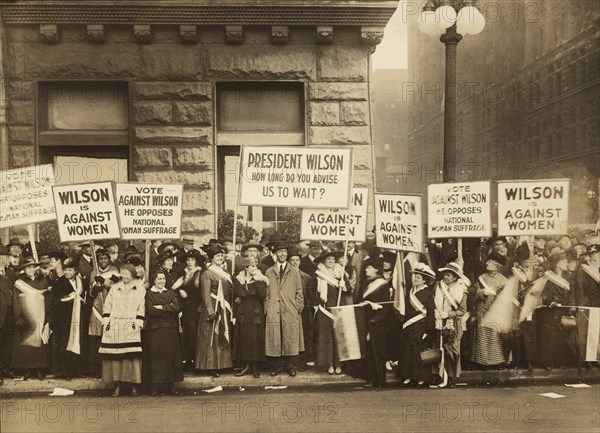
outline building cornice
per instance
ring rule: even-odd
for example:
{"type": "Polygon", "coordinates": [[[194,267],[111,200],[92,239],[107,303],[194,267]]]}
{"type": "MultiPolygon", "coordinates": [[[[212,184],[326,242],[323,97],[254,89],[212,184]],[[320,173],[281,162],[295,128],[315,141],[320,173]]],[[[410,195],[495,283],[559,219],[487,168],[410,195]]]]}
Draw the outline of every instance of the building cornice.
{"type": "Polygon", "coordinates": [[[286,25],[290,26],[317,25],[385,26],[396,9],[398,0],[318,1],[313,2],[305,1],[241,0],[216,2],[211,0],[197,1],[147,1],[0,1],[2,20],[7,24],[99,24],[188,25],[286,25]]]}

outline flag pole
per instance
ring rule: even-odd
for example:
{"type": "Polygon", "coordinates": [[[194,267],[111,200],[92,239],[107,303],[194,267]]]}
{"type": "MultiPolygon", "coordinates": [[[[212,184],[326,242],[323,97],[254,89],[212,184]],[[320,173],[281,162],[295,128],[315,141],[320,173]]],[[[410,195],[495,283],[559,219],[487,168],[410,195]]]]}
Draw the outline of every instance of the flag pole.
{"type": "MultiPolygon", "coordinates": [[[[345,260],[347,260],[348,252],[349,232],[347,224],[346,227],[346,234],[345,239],[344,256],[345,260]]],[[[339,286],[337,304],[338,308],[340,306],[342,289],[339,286]]],[[[345,265],[343,265],[343,270],[341,284],[345,284],[344,278],[345,274],[345,265]]]]}
{"type": "Polygon", "coordinates": [[[146,275],[145,276],[145,282],[150,282],[150,257],[151,241],[146,239],[145,244],[145,252],[144,256],[145,268],[146,275]]]}
{"type": "Polygon", "coordinates": [[[27,224],[27,228],[29,240],[31,248],[33,258],[35,262],[39,261],[36,243],[35,240],[35,228],[34,224],[27,224]]]}
{"type": "Polygon", "coordinates": [[[95,273],[97,275],[99,274],[99,270],[98,265],[96,254],[95,245],[94,240],[90,241],[90,245],[92,252],[92,262],[95,273]]]}

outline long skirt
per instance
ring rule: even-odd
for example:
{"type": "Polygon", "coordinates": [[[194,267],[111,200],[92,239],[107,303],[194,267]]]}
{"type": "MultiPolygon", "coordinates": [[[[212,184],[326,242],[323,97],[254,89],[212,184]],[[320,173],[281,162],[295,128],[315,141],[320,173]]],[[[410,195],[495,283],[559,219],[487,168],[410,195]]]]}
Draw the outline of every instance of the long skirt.
{"type": "Polygon", "coordinates": [[[265,353],[265,324],[263,323],[256,324],[254,323],[243,322],[236,325],[233,337],[234,341],[235,360],[261,362],[266,360],[265,353]]]}
{"type": "MultiPolygon", "coordinates": [[[[62,323],[55,325],[52,335],[52,355],[53,373],[59,375],[66,375],[73,376],[80,373],[81,356],[67,350],[68,343],[70,338],[71,326],[70,322],[62,322],[62,323]]],[[[80,348],[82,354],[84,348],[82,345],[80,348]]]]}
{"type": "Polygon", "coordinates": [[[435,336],[433,331],[423,340],[423,335],[427,333],[424,319],[413,324],[402,330],[400,334],[401,348],[399,359],[398,375],[402,379],[411,378],[409,379],[420,381],[432,382],[432,366],[421,366],[419,362],[421,352],[432,347],[435,336]]]}
{"type": "Polygon", "coordinates": [[[472,361],[482,365],[498,365],[507,362],[505,355],[504,339],[498,330],[477,324],[474,328],[475,334],[473,340],[473,344],[472,361]]]}
{"type": "Polygon", "coordinates": [[[50,344],[43,344],[39,347],[21,345],[21,341],[23,341],[28,333],[23,329],[17,329],[15,331],[13,341],[12,352],[11,367],[17,369],[32,369],[45,368],[50,366],[51,352],[50,344]]]}
{"type": "Polygon", "coordinates": [[[183,314],[181,322],[183,331],[182,336],[182,355],[183,359],[186,363],[186,368],[188,362],[193,363],[196,353],[196,342],[199,318],[199,313],[185,310],[183,314]]]}
{"type": "Polygon", "coordinates": [[[179,333],[177,328],[158,328],[143,331],[143,374],[144,382],[149,383],[171,383],[183,381],[182,363],[179,339],[179,333]]]}
{"type": "Polygon", "coordinates": [[[119,381],[140,384],[142,380],[142,365],[141,352],[138,356],[118,359],[108,358],[103,359],[102,364],[102,378],[104,382],[114,382],[119,381]]]}
{"type": "Polygon", "coordinates": [[[337,366],[340,364],[333,324],[334,321],[318,310],[316,317],[317,329],[317,365],[324,367],[337,366]]]}
{"type": "Polygon", "coordinates": [[[203,370],[217,370],[233,367],[231,356],[231,344],[222,333],[222,328],[220,334],[215,333],[211,343],[211,337],[213,334],[213,322],[202,319],[202,314],[199,323],[196,344],[195,368],[203,370]]]}

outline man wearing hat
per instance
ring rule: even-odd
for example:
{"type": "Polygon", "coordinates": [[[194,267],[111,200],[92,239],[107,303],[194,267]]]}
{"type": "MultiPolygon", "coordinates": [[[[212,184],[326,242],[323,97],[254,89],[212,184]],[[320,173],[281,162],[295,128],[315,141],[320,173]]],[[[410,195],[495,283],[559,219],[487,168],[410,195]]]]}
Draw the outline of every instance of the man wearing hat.
{"type": "Polygon", "coordinates": [[[300,270],[314,277],[315,272],[317,269],[318,264],[316,263],[316,259],[321,255],[323,247],[320,241],[312,240],[306,245],[309,247],[309,253],[301,259],[300,266],[300,270]]]}
{"type": "Polygon", "coordinates": [[[588,263],[582,263],[576,272],[573,281],[573,290],[575,302],[577,306],[600,307],[600,244],[593,244],[588,247],[587,251],[588,263]]]}
{"type": "Polygon", "coordinates": [[[270,236],[269,240],[266,245],[269,250],[269,254],[266,255],[260,259],[260,263],[259,267],[263,273],[267,273],[265,272],[276,263],[277,259],[276,255],[273,249],[274,245],[279,243],[283,241],[283,238],[280,233],[276,232],[270,236]]]}
{"type": "Polygon", "coordinates": [[[87,335],[87,328],[84,324],[89,324],[89,319],[84,319],[82,309],[88,289],[84,285],[84,279],[77,271],[79,263],[74,259],[68,258],[63,261],[64,275],[57,279],[52,285],[52,307],[53,315],[51,323],[53,334],[54,352],[53,367],[56,374],[69,380],[82,371],[81,358],[84,335],[83,330],[87,335]]]}
{"type": "Polygon", "coordinates": [[[93,262],[92,255],[93,253],[90,242],[86,242],[79,245],[81,249],[81,255],[77,258],[78,266],[77,272],[83,277],[89,277],[94,268],[93,267],[93,262]]]}
{"type": "MultiPolygon", "coordinates": [[[[234,275],[236,275],[244,269],[247,259],[254,258],[260,262],[259,253],[262,249],[262,245],[258,243],[254,242],[248,242],[242,245],[240,253],[242,260],[236,260],[235,266],[235,270],[234,275]]],[[[264,268],[264,265],[262,270],[260,271],[264,274],[268,268],[264,268]]],[[[259,270],[261,267],[259,262],[259,264],[259,270]]]]}
{"type": "Polygon", "coordinates": [[[266,271],[266,276],[269,280],[268,294],[265,303],[266,316],[265,351],[266,356],[274,358],[274,368],[271,374],[275,376],[282,372],[285,368],[290,376],[295,376],[294,358],[304,350],[304,342],[301,318],[301,312],[304,306],[304,300],[301,277],[298,269],[294,268],[287,262],[288,252],[288,247],[284,242],[280,241],[272,244],[271,248],[276,257],[276,263],[266,271]]]}
{"type": "Polygon", "coordinates": [[[12,238],[6,248],[9,254],[9,262],[5,269],[5,273],[8,278],[14,283],[18,277],[21,272],[20,264],[22,257],[23,245],[19,242],[18,238],[12,238]]]}
{"type": "Polygon", "coordinates": [[[117,239],[107,240],[104,244],[105,248],[109,255],[109,259],[113,266],[118,269],[125,261],[124,254],[119,253],[119,247],[117,239]]]}

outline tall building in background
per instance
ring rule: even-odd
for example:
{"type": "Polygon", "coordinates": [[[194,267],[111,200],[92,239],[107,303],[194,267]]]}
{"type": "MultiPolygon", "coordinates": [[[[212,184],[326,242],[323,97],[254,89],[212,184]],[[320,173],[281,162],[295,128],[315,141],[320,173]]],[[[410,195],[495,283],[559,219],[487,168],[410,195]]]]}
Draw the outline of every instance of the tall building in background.
{"type": "MultiPolygon", "coordinates": [[[[570,223],[594,223],[598,217],[598,180],[600,169],[600,55],[599,35],[600,3],[594,0],[513,0],[501,3],[486,1],[478,2],[487,21],[485,30],[477,36],[468,35],[458,45],[457,74],[458,97],[457,104],[457,181],[482,180],[556,178],[571,178],[570,223]]],[[[397,91],[396,100],[408,117],[406,129],[402,130],[390,151],[385,150],[385,141],[375,140],[378,154],[392,154],[402,163],[387,166],[385,190],[419,193],[425,193],[427,184],[442,181],[444,69],[444,45],[438,40],[419,32],[416,15],[409,18],[408,75],[401,85],[392,87],[397,91]]],[[[375,117],[375,137],[381,137],[379,129],[386,127],[375,117]]],[[[374,74],[374,88],[379,89],[378,74],[374,74]]],[[[375,110],[381,96],[375,92],[375,110]]]]}

